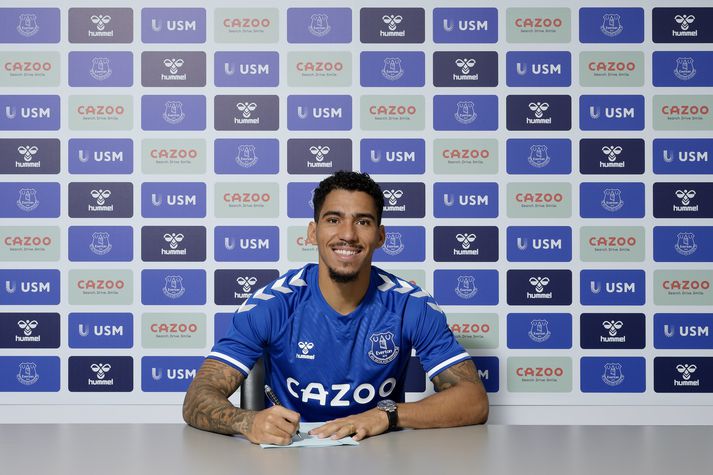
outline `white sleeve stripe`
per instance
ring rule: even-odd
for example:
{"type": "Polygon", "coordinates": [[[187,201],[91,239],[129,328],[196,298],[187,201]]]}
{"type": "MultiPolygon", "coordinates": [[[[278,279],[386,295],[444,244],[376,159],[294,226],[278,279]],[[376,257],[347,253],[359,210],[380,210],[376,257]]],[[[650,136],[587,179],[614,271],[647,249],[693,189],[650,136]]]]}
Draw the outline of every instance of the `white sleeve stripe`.
{"type": "Polygon", "coordinates": [[[443,368],[448,366],[460,360],[470,358],[470,355],[466,352],[460,354],[448,359],[448,360],[444,361],[433,368],[427,373],[428,378],[431,379],[435,373],[439,372],[443,368]]]}
{"type": "Polygon", "coordinates": [[[212,352],[207,356],[218,358],[230,363],[235,366],[239,368],[246,374],[250,374],[250,369],[245,365],[237,360],[231,357],[221,353],[216,352],[212,352]]]}

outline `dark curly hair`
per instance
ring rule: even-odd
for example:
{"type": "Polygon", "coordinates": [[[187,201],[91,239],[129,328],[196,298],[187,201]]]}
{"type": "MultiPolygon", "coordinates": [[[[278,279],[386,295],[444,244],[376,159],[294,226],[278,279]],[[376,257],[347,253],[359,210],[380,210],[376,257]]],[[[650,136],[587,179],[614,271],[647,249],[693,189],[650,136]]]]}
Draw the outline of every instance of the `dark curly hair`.
{"type": "Polygon", "coordinates": [[[331,191],[339,189],[350,191],[358,191],[365,192],[373,198],[377,214],[377,224],[381,224],[384,203],[384,199],[382,191],[379,185],[366,173],[362,173],[350,171],[338,171],[321,181],[315,190],[313,195],[314,217],[315,222],[317,222],[326,197],[331,191]]]}

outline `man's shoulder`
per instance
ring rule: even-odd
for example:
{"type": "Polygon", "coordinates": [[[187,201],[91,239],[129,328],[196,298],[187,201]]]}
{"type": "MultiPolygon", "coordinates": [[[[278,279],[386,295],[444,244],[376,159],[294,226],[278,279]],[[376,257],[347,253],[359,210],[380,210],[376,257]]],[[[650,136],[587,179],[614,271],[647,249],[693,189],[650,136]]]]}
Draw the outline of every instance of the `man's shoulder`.
{"type": "Polygon", "coordinates": [[[308,277],[314,269],[314,264],[309,264],[299,268],[290,270],[251,294],[237,310],[236,314],[250,311],[255,312],[263,311],[267,312],[279,310],[289,310],[294,304],[308,288],[310,280],[308,277]]]}
{"type": "Polygon", "coordinates": [[[386,305],[390,307],[398,308],[427,306],[442,313],[442,311],[435,302],[431,294],[413,281],[408,280],[390,272],[372,265],[372,270],[371,277],[377,288],[377,297],[386,305]]]}

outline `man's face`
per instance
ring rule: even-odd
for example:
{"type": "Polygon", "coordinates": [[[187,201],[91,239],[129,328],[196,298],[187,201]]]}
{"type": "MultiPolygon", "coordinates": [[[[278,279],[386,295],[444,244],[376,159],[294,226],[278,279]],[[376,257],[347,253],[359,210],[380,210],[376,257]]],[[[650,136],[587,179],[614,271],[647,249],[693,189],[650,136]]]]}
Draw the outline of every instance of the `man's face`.
{"type": "Polygon", "coordinates": [[[318,246],[319,264],[326,267],[332,280],[342,283],[353,281],[363,272],[370,272],[371,263],[373,252],[383,244],[385,236],[383,226],[377,225],[377,211],[372,197],[365,192],[336,189],[330,192],[326,197],[317,222],[310,222],[308,229],[309,242],[318,246]]]}

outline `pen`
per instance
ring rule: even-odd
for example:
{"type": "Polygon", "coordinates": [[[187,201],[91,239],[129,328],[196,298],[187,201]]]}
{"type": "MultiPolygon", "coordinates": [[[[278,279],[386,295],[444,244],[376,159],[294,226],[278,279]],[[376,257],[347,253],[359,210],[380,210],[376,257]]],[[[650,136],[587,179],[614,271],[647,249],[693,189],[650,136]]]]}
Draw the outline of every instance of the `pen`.
{"type": "MultiPolygon", "coordinates": [[[[273,405],[278,406],[282,406],[282,405],[277,396],[269,385],[266,384],[264,387],[265,393],[267,397],[273,405]]],[[[302,440],[303,438],[298,428],[295,435],[295,436],[302,440]]]]}

